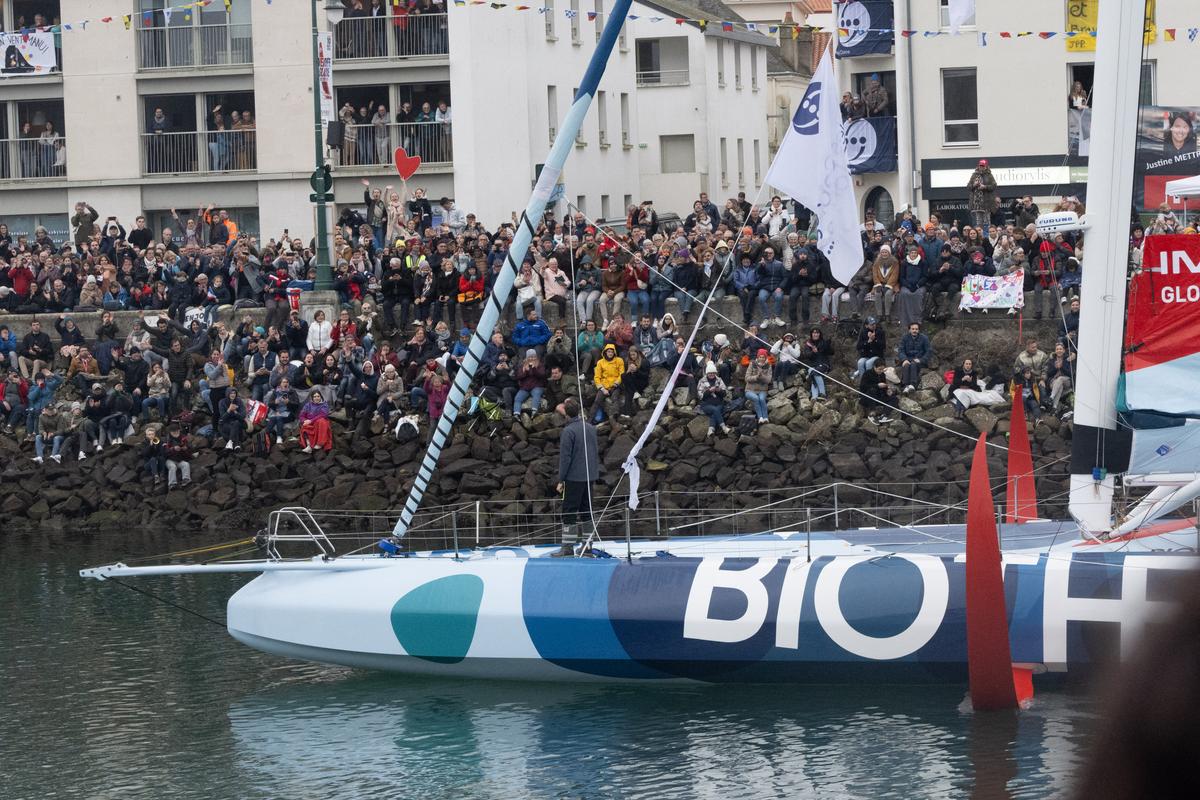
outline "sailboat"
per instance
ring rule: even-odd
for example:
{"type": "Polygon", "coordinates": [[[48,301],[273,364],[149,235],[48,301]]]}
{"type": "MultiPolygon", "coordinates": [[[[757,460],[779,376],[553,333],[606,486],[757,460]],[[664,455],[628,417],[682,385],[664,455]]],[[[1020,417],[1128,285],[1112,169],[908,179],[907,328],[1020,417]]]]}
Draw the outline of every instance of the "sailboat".
{"type": "MultiPolygon", "coordinates": [[[[1112,535],[1112,474],[1105,471],[1109,449],[1077,450],[1072,487],[1072,521],[1031,521],[1032,464],[1015,466],[1005,540],[1019,528],[1021,547],[998,549],[994,532],[973,524],[845,531],[768,530],[750,535],[681,536],[655,540],[609,539],[595,531],[584,557],[553,558],[559,544],[410,551],[403,545],[488,339],[548,200],[630,6],[630,0],[617,1],[519,224],[507,259],[391,538],[376,552],[338,553],[337,542],[309,509],[287,508],[272,512],[264,543],[269,557],[256,560],[150,566],[105,565],[80,571],[89,579],[240,572],[258,574],[228,602],[227,629],[238,642],[279,656],[374,669],[457,677],[563,681],[663,681],[829,683],[966,683],[973,650],[988,650],[994,675],[998,659],[1047,679],[1072,675],[1130,651],[1143,627],[1171,606],[1158,590],[1161,578],[1195,567],[1196,531],[1192,520],[1163,520],[1112,535]],[[968,537],[992,536],[990,547],[969,549],[978,573],[991,583],[990,598],[972,603],[976,578],[968,579],[968,537]],[[311,547],[307,557],[284,558],[285,547],[311,547]]],[[[1089,432],[1075,441],[1114,443],[1104,432],[1115,425],[1119,342],[1125,275],[1116,235],[1099,226],[1089,235],[1078,395],[1091,405],[1075,416],[1089,432]]],[[[1131,179],[1103,151],[1119,152],[1113,133],[1136,104],[1141,15],[1114,3],[1101,5],[1096,86],[1110,96],[1097,100],[1090,192],[1094,219],[1123,219],[1118,198],[1131,196],[1131,179]]]]}

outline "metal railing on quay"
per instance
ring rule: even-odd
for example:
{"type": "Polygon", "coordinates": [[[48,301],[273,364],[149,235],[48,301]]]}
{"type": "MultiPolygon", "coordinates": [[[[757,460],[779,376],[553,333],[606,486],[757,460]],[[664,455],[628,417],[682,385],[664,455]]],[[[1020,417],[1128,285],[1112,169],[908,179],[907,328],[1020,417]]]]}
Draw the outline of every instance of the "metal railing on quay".
{"type": "Polygon", "coordinates": [[[394,149],[402,146],[409,155],[419,156],[424,164],[450,164],[453,160],[452,122],[423,122],[349,125],[341,142],[328,141],[329,147],[339,149],[338,164],[345,167],[360,166],[392,166],[394,149]]]}
{"type": "Polygon", "coordinates": [[[448,25],[446,13],[424,14],[410,13],[370,17],[347,17],[338,22],[335,32],[335,60],[381,59],[447,55],[448,51],[448,25]]]}
{"type": "Polygon", "coordinates": [[[636,76],[637,86],[684,86],[689,84],[690,78],[688,68],[678,69],[655,70],[637,71],[636,76]]]}
{"type": "Polygon", "coordinates": [[[186,23],[177,25],[136,28],[138,47],[138,67],[142,70],[151,70],[213,66],[249,65],[253,63],[252,28],[251,23],[199,24],[186,23]]]}
{"type": "Polygon", "coordinates": [[[144,175],[232,172],[252,171],[257,169],[256,132],[254,128],[214,131],[198,131],[142,134],[142,170],[144,175]]]}
{"type": "Polygon", "coordinates": [[[53,139],[30,138],[0,139],[0,180],[37,179],[61,178],[66,176],[66,137],[58,136],[53,139]]]}

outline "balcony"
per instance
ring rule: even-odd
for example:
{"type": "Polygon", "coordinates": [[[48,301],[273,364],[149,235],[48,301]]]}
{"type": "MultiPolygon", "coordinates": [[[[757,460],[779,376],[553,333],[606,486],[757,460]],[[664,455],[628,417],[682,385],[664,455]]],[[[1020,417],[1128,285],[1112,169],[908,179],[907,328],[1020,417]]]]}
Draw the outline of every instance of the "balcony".
{"type": "Polygon", "coordinates": [[[252,36],[252,24],[240,24],[178,25],[141,28],[136,29],[138,44],[138,68],[143,71],[204,67],[249,65],[253,63],[252,36]]]}
{"type": "Polygon", "coordinates": [[[669,86],[685,86],[689,84],[689,69],[664,69],[641,71],[636,72],[637,86],[642,87],[669,86]]]}
{"type": "Polygon", "coordinates": [[[335,31],[335,61],[385,60],[397,58],[445,56],[448,52],[447,14],[423,14],[407,13],[382,17],[350,17],[339,21],[335,31]]]}
{"type": "Polygon", "coordinates": [[[251,172],[257,169],[256,147],[256,132],[253,128],[240,130],[158,133],[142,133],[142,175],[233,173],[251,172]]]}
{"type": "Polygon", "coordinates": [[[50,180],[66,178],[66,137],[58,136],[53,139],[45,140],[36,138],[0,139],[0,180],[50,180]]]}
{"type": "Polygon", "coordinates": [[[330,148],[338,147],[339,153],[338,165],[343,168],[384,166],[393,169],[393,153],[397,147],[403,147],[408,154],[420,156],[423,165],[448,165],[453,162],[452,122],[416,122],[412,123],[391,123],[379,126],[365,124],[348,126],[350,134],[341,143],[327,142],[330,148]]]}

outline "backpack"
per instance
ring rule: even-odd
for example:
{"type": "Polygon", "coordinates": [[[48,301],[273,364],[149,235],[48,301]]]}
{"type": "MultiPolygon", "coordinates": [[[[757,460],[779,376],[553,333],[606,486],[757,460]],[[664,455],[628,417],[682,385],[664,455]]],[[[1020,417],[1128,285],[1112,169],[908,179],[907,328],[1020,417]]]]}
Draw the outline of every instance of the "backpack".
{"type": "Polygon", "coordinates": [[[752,413],[745,414],[740,418],[737,431],[739,435],[743,435],[752,436],[756,434],[758,426],[758,421],[756,416],[752,413]]]}
{"type": "Polygon", "coordinates": [[[269,432],[264,429],[252,435],[252,451],[255,456],[265,457],[269,454],[271,447],[271,438],[269,432]]]}

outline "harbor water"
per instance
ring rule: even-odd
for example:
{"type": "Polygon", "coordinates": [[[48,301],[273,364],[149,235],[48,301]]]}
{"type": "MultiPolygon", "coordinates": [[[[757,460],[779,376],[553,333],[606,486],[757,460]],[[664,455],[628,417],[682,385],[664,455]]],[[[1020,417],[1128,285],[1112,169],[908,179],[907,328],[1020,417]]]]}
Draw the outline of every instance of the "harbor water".
{"type": "MultiPolygon", "coordinates": [[[[284,661],[240,646],[216,625],[123,586],[79,580],[79,567],[179,548],[155,532],[121,531],[82,537],[10,534],[0,539],[0,593],[5,611],[0,644],[0,798],[158,798],[212,800],[260,798],[943,798],[1044,798],[1068,794],[1098,714],[1096,703],[1079,693],[1045,692],[1021,715],[976,715],[962,710],[964,688],[873,687],[869,688],[577,685],[437,681],[284,661]]],[[[213,619],[223,621],[225,601],[246,577],[211,575],[137,580],[129,583],[213,619]]]]}

